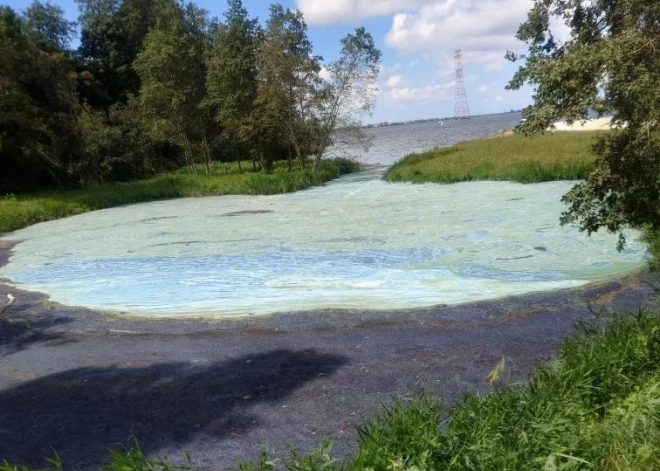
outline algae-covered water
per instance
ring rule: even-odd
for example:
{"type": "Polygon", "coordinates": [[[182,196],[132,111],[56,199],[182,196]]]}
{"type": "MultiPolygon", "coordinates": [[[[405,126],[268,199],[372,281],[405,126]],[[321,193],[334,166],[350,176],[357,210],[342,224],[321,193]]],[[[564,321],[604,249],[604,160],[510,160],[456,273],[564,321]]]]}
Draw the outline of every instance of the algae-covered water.
{"type": "Polygon", "coordinates": [[[616,252],[616,236],[596,234],[589,238],[574,227],[560,227],[558,219],[563,207],[560,198],[575,182],[556,182],[528,185],[505,182],[475,182],[446,185],[391,184],[378,180],[379,173],[357,173],[316,189],[276,196],[230,196],[171,200],[103,210],[32,226],[4,238],[19,241],[8,264],[0,269],[0,275],[22,288],[45,292],[58,302],[147,316],[226,316],[322,309],[384,310],[461,303],[539,291],[573,287],[642,267],[646,250],[631,232],[625,252],[616,252]]]}

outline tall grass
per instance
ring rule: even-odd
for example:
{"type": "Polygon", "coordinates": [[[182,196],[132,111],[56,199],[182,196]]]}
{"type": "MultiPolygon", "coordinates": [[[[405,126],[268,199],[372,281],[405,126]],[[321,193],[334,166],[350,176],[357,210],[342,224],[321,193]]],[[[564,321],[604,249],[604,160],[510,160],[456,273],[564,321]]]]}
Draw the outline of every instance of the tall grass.
{"type": "Polygon", "coordinates": [[[456,182],[476,180],[510,180],[525,183],[541,182],[546,181],[583,179],[592,170],[595,157],[589,150],[599,132],[558,132],[532,137],[527,137],[517,134],[460,143],[448,148],[439,148],[425,153],[409,155],[388,169],[385,178],[389,181],[405,181],[418,183],[429,182],[456,182]]]}
{"type": "Polygon", "coordinates": [[[358,454],[345,469],[374,469],[465,470],[556,470],[571,469],[594,470],[660,470],[660,317],[642,313],[635,317],[620,317],[604,330],[582,323],[578,335],[564,343],[555,361],[538,366],[527,383],[497,388],[487,395],[469,395],[452,408],[445,408],[441,403],[422,396],[405,403],[399,403],[361,427],[358,454]]]}
{"type": "Polygon", "coordinates": [[[644,228],[644,234],[643,239],[647,244],[649,252],[651,256],[649,263],[649,268],[653,271],[660,271],[660,229],[654,229],[650,227],[644,228]]]}
{"type": "Polygon", "coordinates": [[[192,176],[185,170],[159,175],[152,178],[124,183],[111,183],[74,191],[55,191],[26,195],[8,195],[0,198],[0,233],[13,231],[36,223],[78,214],[90,211],[128,204],[171,198],[209,196],[233,194],[276,194],[296,191],[320,184],[350,172],[357,170],[357,164],[347,159],[323,160],[318,171],[314,172],[310,169],[299,169],[289,172],[284,163],[277,165],[272,173],[266,174],[248,169],[239,170],[236,163],[215,163],[211,175],[192,176]]]}
{"type": "MultiPolygon", "coordinates": [[[[657,471],[660,467],[660,315],[641,312],[636,316],[622,316],[593,324],[578,323],[578,334],[563,343],[555,360],[537,366],[528,380],[522,384],[494,385],[488,394],[467,395],[452,408],[427,393],[399,401],[375,415],[358,428],[357,453],[343,460],[333,458],[330,444],[323,444],[308,454],[300,455],[294,452],[284,459],[273,459],[264,454],[260,462],[239,464],[238,471],[263,471],[277,469],[296,471],[328,470],[415,471],[447,470],[456,471],[544,470],[657,471]]],[[[125,471],[193,469],[192,465],[178,469],[166,462],[146,459],[137,448],[112,454],[109,465],[102,471],[125,471]]],[[[6,463],[0,471],[15,471],[19,470],[6,463]]]]}

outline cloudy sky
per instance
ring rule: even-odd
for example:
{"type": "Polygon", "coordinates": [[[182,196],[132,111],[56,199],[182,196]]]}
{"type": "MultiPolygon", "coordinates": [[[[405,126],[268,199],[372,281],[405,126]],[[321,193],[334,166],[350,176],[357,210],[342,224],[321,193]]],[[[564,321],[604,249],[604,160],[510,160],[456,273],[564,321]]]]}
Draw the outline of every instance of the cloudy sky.
{"type": "MultiPolygon", "coordinates": [[[[283,0],[282,5],[303,11],[316,52],[329,61],[337,57],[339,40],[348,32],[359,26],[364,26],[371,32],[383,54],[383,63],[376,109],[373,115],[367,122],[392,121],[437,117],[453,116],[454,104],[454,66],[453,51],[460,48],[464,56],[464,74],[469,106],[472,114],[483,114],[518,109],[529,104],[531,91],[508,92],[503,88],[518,66],[505,61],[504,56],[507,49],[522,51],[525,47],[514,38],[517,28],[524,20],[533,0],[283,0]]],[[[268,2],[261,0],[242,0],[250,13],[263,21],[268,17],[268,2]]],[[[226,8],[224,0],[196,0],[197,4],[209,10],[212,15],[220,17],[226,8]]],[[[75,20],[77,12],[74,0],[53,0],[65,10],[68,17],[75,20]]],[[[31,0],[3,0],[15,9],[23,10],[31,0]]]]}

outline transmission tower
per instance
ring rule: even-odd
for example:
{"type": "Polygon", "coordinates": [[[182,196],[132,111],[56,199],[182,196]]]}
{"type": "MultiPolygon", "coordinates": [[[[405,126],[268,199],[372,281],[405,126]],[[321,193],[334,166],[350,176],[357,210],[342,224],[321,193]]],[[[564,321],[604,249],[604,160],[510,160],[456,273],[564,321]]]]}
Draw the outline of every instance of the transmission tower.
{"type": "Polygon", "coordinates": [[[461,50],[457,49],[454,56],[455,62],[455,109],[454,118],[455,120],[470,119],[470,116],[465,87],[463,76],[463,56],[461,50]]]}

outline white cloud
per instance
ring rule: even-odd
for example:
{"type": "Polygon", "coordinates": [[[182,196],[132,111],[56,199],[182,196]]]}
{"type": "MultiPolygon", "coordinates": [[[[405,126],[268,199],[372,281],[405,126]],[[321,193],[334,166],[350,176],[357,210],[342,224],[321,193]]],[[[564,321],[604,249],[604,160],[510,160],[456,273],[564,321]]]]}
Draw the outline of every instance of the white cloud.
{"type": "Polygon", "coordinates": [[[479,87],[479,91],[482,93],[484,93],[490,89],[494,88],[497,85],[493,82],[492,82],[488,84],[483,84],[479,87]]]}
{"type": "Polygon", "coordinates": [[[296,7],[303,12],[306,20],[310,24],[326,24],[342,22],[351,22],[365,18],[386,15],[403,11],[414,10],[425,5],[437,3],[437,0],[324,0],[296,0],[296,7]]]}
{"type": "Polygon", "coordinates": [[[404,77],[400,74],[399,74],[391,76],[387,79],[386,83],[387,87],[391,89],[395,88],[400,87],[405,83],[404,77]]]}
{"type": "MultiPolygon", "coordinates": [[[[527,14],[535,0],[295,0],[296,5],[305,15],[306,20],[313,25],[352,22],[371,17],[390,16],[391,26],[385,37],[385,54],[391,58],[395,53],[401,62],[381,69],[383,92],[380,97],[386,107],[403,106],[407,101],[436,100],[453,100],[454,51],[461,48],[466,71],[484,77],[503,68],[508,63],[504,57],[507,49],[520,53],[526,51],[526,45],[515,38],[516,31],[527,18],[527,14]]],[[[481,83],[476,75],[466,75],[465,81],[474,92],[479,91],[491,103],[509,101],[514,98],[500,93],[494,83],[481,83]]],[[[552,18],[550,25],[556,39],[560,41],[567,38],[570,32],[560,19],[552,18]]],[[[529,95],[529,91],[515,99],[522,103],[529,95]]]]}
{"type": "Polygon", "coordinates": [[[391,75],[397,74],[401,69],[401,65],[400,63],[396,63],[390,67],[383,65],[379,65],[379,74],[380,76],[391,75]]]}
{"type": "Polygon", "coordinates": [[[436,84],[431,84],[420,87],[407,87],[393,88],[387,92],[386,97],[392,100],[399,101],[417,101],[421,100],[430,101],[434,101],[449,100],[453,99],[454,86],[455,82],[451,82],[436,84]]]}
{"type": "Polygon", "coordinates": [[[451,63],[454,49],[462,49],[465,64],[475,63],[485,66],[487,70],[496,70],[505,64],[504,54],[508,49],[521,50],[525,46],[513,37],[520,24],[526,19],[526,15],[533,3],[529,0],[437,0],[414,11],[405,12],[394,15],[391,28],[386,37],[386,44],[403,53],[411,53],[432,50],[438,51],[437,56],[447,63],[451,63]]]}
{"type": "Polygon", "coordinates": [[[329,70],[323,65],[322,65],[320,70],[319,75],[323,80],[329,80],[331,79],[331,75],[329,70]]]}

